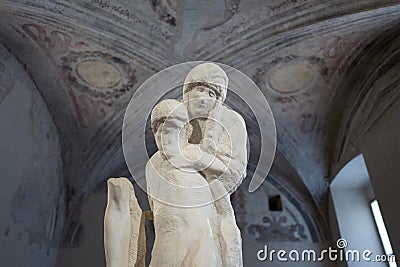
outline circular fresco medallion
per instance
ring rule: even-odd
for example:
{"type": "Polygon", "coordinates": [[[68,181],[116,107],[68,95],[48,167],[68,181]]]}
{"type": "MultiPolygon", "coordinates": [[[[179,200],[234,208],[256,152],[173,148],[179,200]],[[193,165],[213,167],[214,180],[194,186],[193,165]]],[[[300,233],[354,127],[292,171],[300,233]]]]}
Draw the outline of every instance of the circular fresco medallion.
{"type": "Polygon", "coordinates": [[[288,64],[277,68],[271,71],[269,78],[269,82],[272,88],[282,93],[292,93],[300,90],[304,88],[312,81],[314,76],[316,72],[315,70],[311,65],[302,63],[296,63],[294,64],[288,64]]]}
{"type": "Polygon", "coordinates": [[[101,60],[88,60],[81,62],[77,65],[76,70],[77,75],[85,82],[90,85],[95,87],[104,89],[113,87],[117,85],[121,79],[120,73],[116,67],[108,63],[101,60]]]}

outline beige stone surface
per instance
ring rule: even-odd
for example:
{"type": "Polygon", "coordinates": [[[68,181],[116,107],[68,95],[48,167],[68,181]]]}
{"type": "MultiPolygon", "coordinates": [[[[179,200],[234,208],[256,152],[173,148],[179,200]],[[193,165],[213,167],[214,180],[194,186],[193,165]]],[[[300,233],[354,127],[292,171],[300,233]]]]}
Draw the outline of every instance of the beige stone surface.
{"type": "Polygon", "coordinates": [[[246,145],[247,135],[244,121],[240,115],[222,105],[226,95],[228,80],[227,75],[216,65],[209,62],[194,67],[185,79],[183,102],[167,99],[159,103],[154,107],[151,118],[152,128],[159,150],[148,162],[146,168],[147,191],[151,208],[154,214],[155,240],[150,266],[243,266],[240,230],[236,224],[234,212],[230,200],[230,195],[242,181],[247,163],[247,154],[246,145]],[[171,244],[174,244],[174,253],[169,253],[171,244]]]}
{"type": "Polygon", "coordinates": [[[108,188],[108,200],[104,222],[104,237],[106,260],[107,267],[124,267],[145,266],[145,237],[142,211],[135,196],[134,189],[130,181],[126,178],[111,178],[107,180],[108,188]]]}

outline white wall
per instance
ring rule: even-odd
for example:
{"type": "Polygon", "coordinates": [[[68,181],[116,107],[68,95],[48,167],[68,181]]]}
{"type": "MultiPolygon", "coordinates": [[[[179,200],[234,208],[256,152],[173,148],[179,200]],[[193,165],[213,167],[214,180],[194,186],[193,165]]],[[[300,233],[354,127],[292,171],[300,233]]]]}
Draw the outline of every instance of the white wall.
{"type": "Polygon", "coordinates": [[[389,265],[385,262],[380,262],[374,261],[368,262],[362,259],[362,253],[367,250],[373,253],[369,258],[374,259],[376,255],[385,255],[373,215],[371,210],[370,203],[375,197],[374,191],[372,186],[364,159],[363,155],[358,155],[343,167],[333,180],[330,187],[330,218],[332,233],[332,238],[335,240],[342,238],[348,242],[345,251],[352,250],[357,250],[360,254],[360,261],[349,260],[346,266],[353,267],[373,266],[380,267],[384,267],[389,265]]]}
{"type": "Polygon", "coordinates": [[[38,92],[29,76],[18,62],[5,48],[0,45],[0,191],[0,248],[0,266],[16,266],[20,267],[29,266],[54,266],[57,254],[64,216],[64,194],[63,190],[60,148],[57,131],[45,103],[38,92]]]}

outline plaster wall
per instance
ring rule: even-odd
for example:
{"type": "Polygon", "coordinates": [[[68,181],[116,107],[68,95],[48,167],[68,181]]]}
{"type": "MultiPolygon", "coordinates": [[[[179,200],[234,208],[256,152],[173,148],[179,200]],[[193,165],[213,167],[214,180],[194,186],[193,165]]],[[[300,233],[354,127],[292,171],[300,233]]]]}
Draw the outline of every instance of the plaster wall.
{"type": "Polygon", "coordinates": [[[46,104],[37,91],[31,79],[20,64],[4,47],[0,45],[0,186],[1,190],[0,199],[0,257],[2,266],[39,266],[43,267],[54,266],[58,251],[64,215],[64,192],[62,178],[62,166],[58,133],[46,104]]]}

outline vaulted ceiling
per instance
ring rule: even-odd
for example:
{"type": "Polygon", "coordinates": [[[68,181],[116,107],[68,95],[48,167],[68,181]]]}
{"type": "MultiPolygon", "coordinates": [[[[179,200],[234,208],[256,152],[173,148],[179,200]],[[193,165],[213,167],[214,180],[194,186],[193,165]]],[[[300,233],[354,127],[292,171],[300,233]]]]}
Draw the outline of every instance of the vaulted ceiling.
{"type": "MultiPolygon", "coordinates": [[[[188,61],[215,61],[234,67],[254,80],[268,100],[274,114],[277,130],[277,158],[272,171],[302,184],[300,188],[306,188],[322,212],[326,203],[326,195],[337,134],[341,129],[342,110],[352,91],[347,85],[357,64],[369,64],[361,58],[376,42],[375,53],[390,39],[399,27],[400,0],[323,1],[311,0],[273,0],[269,1],[213,0],[202,1],[188,0],[86,0],[82,1],[0,0],[0,41],[20,62],[31,77],[47,105],[60,135],[63,157],[64,179],[73,200],[69,204],[71,209],[89,193],[102,185],[110,175],[127,174],[121,147],[121,134],[124,112],[135,90],[152,75],[169,66],[188,61]]],[[[374,58],[370,51],[369,58],[374,58]]]]}

